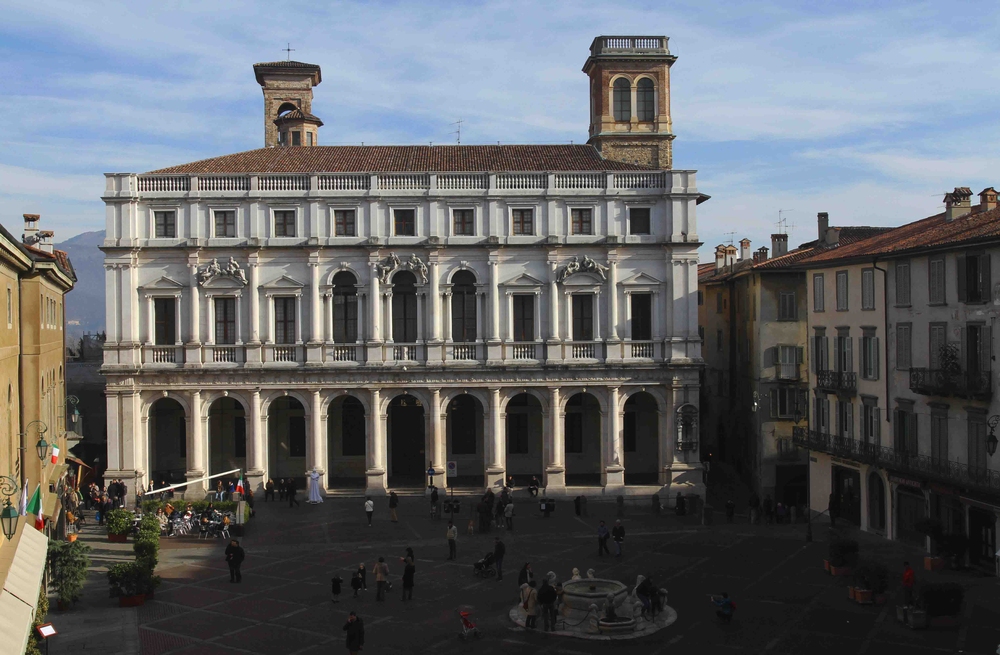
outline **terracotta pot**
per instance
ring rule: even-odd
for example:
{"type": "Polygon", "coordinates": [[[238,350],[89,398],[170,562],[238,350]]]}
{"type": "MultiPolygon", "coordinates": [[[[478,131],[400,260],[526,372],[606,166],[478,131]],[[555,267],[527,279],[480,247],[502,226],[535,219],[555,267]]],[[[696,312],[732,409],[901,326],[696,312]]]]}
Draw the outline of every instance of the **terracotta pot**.
{"type": "Polygon", "coordinates": [[[854,600],[856,596],[856,591],[854,586],[849,586],[847,587],[848,591],[848,597],[850,600],[854,600]]]}
{"type": "Polygon", "coordinates": [[[127,543],[128,537],[126,534],[119,535],[113,534],[108,534],[108,541],[114,543],[127,543]]]}
{"type": "Polygon", "coordinates": [[[134,596],[119,596],[119,607],[135,607],[143,605],[145,601],[145,595],[138,595],[134,596]]]}
{"type": "Polygon", "coordinates": [[[825,559],[823,560],[824,564],[824,569],[826,572],[830,572],[831,568],[829,560],[825,559]]]}
{"type": "Polygon", "coordinates": [[[945,569],[946,562],[945,558],[941,557],[925,556],[924,561],[924,566],[926,571],[935,571],[945,569]]]}
{"type": "Polygon", "coordinates": [[[67,541],[71,543],[76,541],[78,537],[79,536],[75,533],[71,533],[67,534],[67,541]]]}
{"type": "Polygon", "coordinates": [[[935,616],[933,617],[929,617],[927,621],[927,626],[933,628],[951,628],[958,627],[961,623],[961,616],[935,616]]]}
{"type": "Polygon", "coordinates": [[[849,576],[853,574],[853,568],[848,566],[836,567],[831,565],[830,570],[831,575],[836,576],[849,576]]]}
{"type": "Polygon", "coordinates": [[[854,597],[857,603],[862,604],[872,604],[872,599],[873,595],[871,590],[855,589],[855,593],[854,597]]]}

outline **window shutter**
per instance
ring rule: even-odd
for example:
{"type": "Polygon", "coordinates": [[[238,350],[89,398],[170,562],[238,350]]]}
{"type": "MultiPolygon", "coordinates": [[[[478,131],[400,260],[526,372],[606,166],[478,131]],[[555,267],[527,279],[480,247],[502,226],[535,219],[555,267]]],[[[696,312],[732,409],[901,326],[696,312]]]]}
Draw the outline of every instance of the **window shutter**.
{"type": "Polygon", "coordinates": [[[845,405],[846,435],[853,439],[854,435],[853,407],[853,403],[848,401],[845,405]]]}
{"type": "Polygon", "coordinates": [[[841,362],[840,355],[840,345],[841,339],[835,336],[834,340],[834,362],[835,366],[834,370],[840,371],[841,370],[840,366],[841,362]]]}
{"type": "Polygon", "coordinates": [[[770,405],[770,418],[778,418],[778,393],[777,389],[772,389],[769,391],[770,405]]]}
{"type": "Polygon", "coordinates": [[[880,358],[879,337],[872,337],[872,354],[873,362],[872,360],[873,379],[877,380],[880,376],[880,358]]]}
{"type": "Polygon", "coordinates": [[[916,413],[909,413],[907,417],[909,423],[907,450],[910,455],[917,455],[917,446],[918,442],[917,433],[917,417],[916,413]]]}
{"type": "Polygon", "coordinates": [[[991,372],[991,355],[992,353],[991,326],[983,326],[980,330],[981,337],[980,352],[980,372],[991,372]]]}
{"type": "Polygon", "coordinates": [[[968,358],[967,349],[967,334],[968,328],[963,326],[960,330],[960,365],[964,371],[967,367],[968,358]]]}
{"type": "Polygon", "coordinates": [[[967,271],[966,256],[960,253],[957,257],[957,287],[958,300],[961,302],[966,302],[968,297],[967,288],[967,271]]]}
{"type": "Polygon", "coordinates": [[[849,372],[853,372],[853,345],[852,347],[853,337],[846,337],[844,340],[845,351],[844,356],[845,360],[845,371],[849,372]]]}
{"type": "Polygon", "coordinates": [[[763,364],[765,367],[778,365],[780,363],[779,360],[778,347],[774,346],[766,349],[764,355],[764,360],[763,364]]]}
{"type": "Polygon", "coordinates": [[[881,432],[881,409],[877,407],[872,408],[874,419],[873,437],[876,444],[881,444],[880,438],[881,432]]]}
{"type": "Polygon", "coordinates": [[[796,363],[801,365],[804,361],[804,348],[800,346],[796,347],[796,363]]]}
{"type": "Polygon", "coordinates": [[[986,253],[979,256],[980,261],[979,272],[979,299],[982,301],[989,301],[991,298],[991,279],[990,254],[986,253]]]}
{"type": "Polygon", "coordinates": [[[812,362],[813,364],[812,369],[814,373],[819,373],[822,369],[820,368],[819,359],[820,342],[819,341],[820,337],[816,336],[812,338],[812,351],[813,349],[812,362]]]}

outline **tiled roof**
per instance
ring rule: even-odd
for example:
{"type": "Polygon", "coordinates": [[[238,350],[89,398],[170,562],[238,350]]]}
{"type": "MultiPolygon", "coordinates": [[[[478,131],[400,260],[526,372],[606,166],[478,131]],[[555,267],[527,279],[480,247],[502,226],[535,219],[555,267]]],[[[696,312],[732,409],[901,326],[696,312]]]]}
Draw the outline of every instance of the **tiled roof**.
{"type": "Polygon", "coordinates": [[[169,167],[149,172],[153,174],[275,173],[350,172],[471,172],[647,170],[651,168],[635,164],[628,164],[604,159],[594,147],[589,145],[449,145],[445,146],[328,146],[263,148],[169,167]]]}
{"type": "Polygon", "coordinates": [[[319,65],[291,60],[281,60],[283,61],[265,62],[255,63],[253,67],[291,68],[317,68],[319,65]]]}
{"type": "Polygon", "coordinates": [[[323,125],[322,121],[316,116],[300,109],[296,108],[277,117],[273,122],[277,125],[279,125],[287,121],[298,120],[304,120],[308,122],[313,122],[321,126],[323,125]]]}
{"type": "Polygon", "coordinates": [[[61,250],[55,249],[50,253],[31,245],[20,243],[20,244],[33,260],[41,260],[54,261],[61,270],[68,276],[75,281],[76,277],[72,264],[66,252],[61,250]]]}
{"type": "MultiPolygon", "coordinates": [[[[820,263],[850,258],[903,255],[912,251],[946,247],[955,247],[978,242],[1000,239],[1000,208],[975,213],[948,221],[943,212],[912,223],[884,231],[868,238],[845,243],[842,232],[841,245],[815,254],[803,263],[820,263]]],[[[973,207],[974,212],[979,208],[973,207]]]]}
{"type": "Polygon", "coordinates": [[[265,84],[261,73],[270,72],[281,72],[283,68],[286,72],[305,73],[310,73],[312,77],[312,85],[318,85],[321,81],[321,70],[318,65],[288,60],[290,61],[281,61],[257,63],[253,65],[257,82],[262,85],[265,84]]]}

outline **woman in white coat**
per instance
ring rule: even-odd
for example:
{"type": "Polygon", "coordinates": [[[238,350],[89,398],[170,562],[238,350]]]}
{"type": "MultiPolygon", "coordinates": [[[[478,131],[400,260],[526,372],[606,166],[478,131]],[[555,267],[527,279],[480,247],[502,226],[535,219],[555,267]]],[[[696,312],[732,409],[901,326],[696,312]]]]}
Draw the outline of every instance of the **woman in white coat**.
{"type": "Polygon", "coordinates": [[[311,504],[318,504],[323,502],[323,499],[320,493],[320,474],[314,469],[309,474],[309,496],[307,502],[311,504]]]}

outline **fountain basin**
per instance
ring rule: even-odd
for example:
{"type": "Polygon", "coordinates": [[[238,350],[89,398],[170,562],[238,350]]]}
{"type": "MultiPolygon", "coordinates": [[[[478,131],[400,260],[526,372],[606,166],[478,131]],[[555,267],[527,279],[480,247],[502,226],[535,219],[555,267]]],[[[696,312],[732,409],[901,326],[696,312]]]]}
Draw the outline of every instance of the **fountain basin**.
{"type": "Polygon", "coordinates": [[[609,594],[614,594],[614,606],[619,608],[628,596],[628,588],[622,583],[616,580],[588,578],[563,582],[563,614],[568,620],[578,621],[588,614],[591,604],[603,609],[609,594]]]}
{"type": "Polygon", "coordinates": [[[615,620],[610,620],[602,618],[598,620],[598,629],[601,634],[616,634],[629,633],[635,631],[637,625],[635,620],[631,618],[619,618],[615,620]]]}

